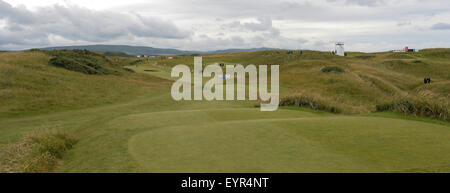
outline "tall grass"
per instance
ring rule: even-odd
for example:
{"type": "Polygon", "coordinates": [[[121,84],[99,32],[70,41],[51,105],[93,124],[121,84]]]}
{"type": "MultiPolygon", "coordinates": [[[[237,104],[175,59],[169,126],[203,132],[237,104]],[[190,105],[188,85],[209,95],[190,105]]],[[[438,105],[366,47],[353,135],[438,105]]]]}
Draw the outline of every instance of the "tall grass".
{"type": "Polygon", "coordinates": [[[381,112],[384,111],[391,111],[407,115],[412,115],[424,117],[428,117],[432,118],[446,121],[450,121],[450,112],[448,104],[422,101],[415,99],[397,99],[390,103],[382,104],[376,106],[377,111],[381,112]]]}
{"type": "Polygon", "coordinates": [[[333,113],[340,113],[343,111],[342,110],[336,107],[329,105],[326,103],[322,101],[317,100],[311,97],[305,96],[288,96],[280,99],[280,106],[290,106],[307,107],[316,110],[325,111],[333,113]]]}
{"type": "Polygon", "coordinates": [[[77,141],[75,137],[59,130],[49,130],[36,130],[26,135],[18,142],[8,145],[0,151],[0,173],[39,173],[50,172],[56,166],[58,161],[63,158],[67,150],[71,149],[77,141]]]}

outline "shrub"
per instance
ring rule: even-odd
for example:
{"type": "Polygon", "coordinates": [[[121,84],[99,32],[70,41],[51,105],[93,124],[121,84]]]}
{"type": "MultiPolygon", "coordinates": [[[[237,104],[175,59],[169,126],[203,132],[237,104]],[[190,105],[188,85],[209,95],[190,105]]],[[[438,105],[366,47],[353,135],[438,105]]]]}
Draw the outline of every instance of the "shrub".
{"type": "Polygon", "coordinates": [[[280,102],[280,106],[290,106],[307,107],[316,110],[325,111],[333,113],[340,113],[342,112],[339,108],[327,105],[324,103],[318,101],[310,97],[304,96],[293,96],[289,97],[281,98],[280,102]]]}
{"type": "Polygon", "coordinates": [[[333,72],[337,72],[340,73],[345,71],[341,68],[337,66],[329,66],[322,68],[322,69],[321,71],[325,73],[333,72]]]}
{"type": "Polygon", "coordinates": [[[133,61],[129,64],[131,65],[135,65],[140,63],[144,61],[145,60],[139,60],[141,59],[133,61]]]}
{"type": "Polygon", "coordinates": [[[68,70],[85,73],[86,74],[98,74],[98,72],[94,69],[90,67],[88,66],[90,65],[83,65],[75,61],[68,58],[62,57],[57,57],[50,59],[49,64],[55,66],[64,68],[68,70]]]}
{"type": "Polygon", "coordinates": [[[136,72],[132,69],[128,68],[123,67],[125,68],[121,68],[124,70],[128,72],[134,73],[136,72]]]}
{"type": "Polygon", "coordinates": [[[63,158],[64,154],[76,144],[77,139],[70,135],[64,132],[55,130],[37,130],[26,135],[23,139],[16,143],[7,145],[0,153],[0,172],[21,173],[29,173],[50,172],[57,163],[58,160],[63,158]]]}
{"type": "Polygon", "coordinates": [[[36,52],[41,50],[37,48],[33,48],[33,49],[26,50],[26,51],[31,52],[36,52]]]}

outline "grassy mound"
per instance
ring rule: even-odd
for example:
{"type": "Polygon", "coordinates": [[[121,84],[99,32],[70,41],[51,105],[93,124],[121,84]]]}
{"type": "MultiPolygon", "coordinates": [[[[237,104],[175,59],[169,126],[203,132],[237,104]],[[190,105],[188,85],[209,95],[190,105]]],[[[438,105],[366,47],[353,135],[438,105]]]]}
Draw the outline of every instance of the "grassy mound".
{"type": "Polygon", "coordinates": [[[440,49],[428,49],[420,50],[419,54],[426,56],[424,57],[435,58],[446,58],[446,59],[450,58],[450,49],[438,48],[440,49]]]}
{"type": "Polygon", "coordinates": [[[100,74],[107,75],[111,74],[118,75],[121,73],[118,70],[114,69],[112,62],[101,55],[85,50],[76,50],[70,51],[60,50],[58,51],[46,51],[46,53],[54,57],[49,61],[49,64],[55,66],[64,68],[68,70],[79,72],[87,74],[100,74]]]}
{"type": "Polygon", "coordinates": [[[6,146],[0,153],[0,173],[27,173],[50,172],[57,162],[63,158],[67,150],[71,149],[73,145],[77,143],[77,139],[67,133],[55,130],[38,130],[28,134],[20,141],[6,146]]]}
{"type": "MultiPolygon", "coordinates": [[[[126,100],[130,100],[141,96],[155,88],[165,87],[169,87],[169,82],[161,79],[136,73],[132,73],[128,72],[119,65],[108,60],[94,53],[89,52],[85,55],[81,53],[83,51],[52,51],[47,54],[41,51],[29,51],[27,52],[10,52],[0,53],[0,99],[0,119],[7,117],[25,116],[37,113],[45,113],[70,109],[77,109],[113,103],[126,100]],[[67,58],[71,61],[75,61],[85,60],[100,65],[104,68],[113,71],[120,71],[122,75],[91,75],[48,65],[52,57],[57,57],[67,58]]],[[[102,73],[100,70],[90,67],[95,72],[102,73]]]]}

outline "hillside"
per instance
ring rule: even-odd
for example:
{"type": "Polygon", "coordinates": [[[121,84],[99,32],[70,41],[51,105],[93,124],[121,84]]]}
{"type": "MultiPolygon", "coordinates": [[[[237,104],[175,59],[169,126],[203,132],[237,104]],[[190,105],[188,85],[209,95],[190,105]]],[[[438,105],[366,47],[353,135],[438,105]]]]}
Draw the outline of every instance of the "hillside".
{"type": "Polygon", "coordinates": [[[85,50],[103,52],[111,51],[114,52],[121,52],[132,55],[140,55],[145,54],[150,55],[171,54],[175,55],[182,54],[187,54],[192,52],[178,50],[176,49],[167,49],[157,48],[142,46],[138,46],[116,45],[87,45],[85,46],[65,46],[59,47],[39,48],[42,50],[85,50]]]}
{"type": "MultiPolygon", "coordinates": [[[[450,77],[449,49],[424,50],[418,53],[378,53],[374,54],[356,53],[349,53],[348,57],[333,56],[326,52],[306,51],[301,55],[289,55],[283,50],[274,50],[250,52],[207,54],[203,54],[205,64],[219,63],[232,64],[280,64],[280,83],[283,99],[282,104],[289,104],[289,100],[295,100],[303,97],[323,106],[337,109],[344,113],[367,113],[376,111],[377,105],[382,105],[406,98],[442,105],[447,108],[449,99],[450,77]],[[323,72],[324,68],[337,68],[343,72],[323,72]],[[426,77],[430,77],[434,83],[425,85],[422,80],[426,77]]],[[[2,72],[2,87],[3,107],[2,113],[38,109],[48,105],[49,110],[62,101],[57,100],[57,96],[65,94],[54,88],[45,92],[46,94],[39,94],[34,92],[44,93],[45,88],[49,89],[55,86],[61,86],[62,91],[70,89],[76,98],[68,101],[79,101],[80,97],[88,93],[101,96],[112,96],[101,92],[112,92],[111,88],[102,88],[99,84],[96,92],[85,92],[87,88],[80,84],[74,85],[85,77],[76,72],[71,72],[60,68],[66,68],[87,74],[111,74],[107,76],[85,76],[93,79],[104,79],[106,85],[110,78],[118,80],[135,76],[143,76],[139,74],[134,74],[125,70],[122,66],[137,64],[144,68],[147,66],[161,68],[162,71],[170,71],[170,67],[179,64],[193,65],[193,55],[180,55],[174,60],[148,59],[144,61],[126,57],[106,57],[92,52],[80,51],[31,51],[29,52],[3,52],[0,60],[2,72]],[[39,98],[39,102],[25,98],[38,95],[54,96],[53,100],[39,98]],[[62,80],[66,80],[73,86],[65,87],[62,80]],[[78,81],[69,81],[74,77],[78,81]]],[[[126,87],[124,82],[118,82],[126,87]]],[[[89,99],[85,103],[92,103],[89,99]]],[[[159,77],[166,76],[160,73],[159,77]]]]}
{"type": "Polygon", "coordinates": [[[0,90],[0,119],[5,117],[14,116],[23,116],[27,114],[34,114],[38,112],[48,112],[82,108],[88,107],[101,104],[109,104],[123,100],[135,98],[145,93],[149,89],[168,84],[155,78],[134,73],[123,70],[120,64],[115,63],[101,56],[91,52],[53,51],[48,52],[34,51],[26,52],[8,52],[0,53],[0,90]],[[52,58],[58,58],[61,57],[73,66],[81,68],[82,72],[72,69],[51,65],[52,58]],[[102,75],[90,75],[92,74],[104,74],[102,75]],[[87,66],[88,63],[94,67],[87,66]]]}
{"type": "MultiPolygon", "coordinates": [[[[418,53],[376,53],[372,54],[360,53],[348,53],[348,57],[334,56],[326,52],[304,51],[303,55],[295,54],[286,54],[286,50],[212,54],[203,55],[204,64],[220,63],[231,64],[276,64],[280,65],[280,78],[281,94],[286,97],[297,97],[302,96],[307,97],[325,106],[335,107],[346,113],[366,113],[375,111],[377,105],[407,98],[442,105],[448,110],[450,79],[450,63],[447,58],[450,49],[434,49],[430,50],[424,50],[418,53]],[[323,72],[322,69],[335,66],[343,72],[323,72]],[[422,80],[427,77],[431,78],[434,83],[425,85],[422,80]]],[[[147,63],[157,62],[161,66],[173,66],[179,63],[193,65],[193,56],[180,56],[173,60],[164,60],[160,61],[156,59],[151,60],[147,63]]]]}

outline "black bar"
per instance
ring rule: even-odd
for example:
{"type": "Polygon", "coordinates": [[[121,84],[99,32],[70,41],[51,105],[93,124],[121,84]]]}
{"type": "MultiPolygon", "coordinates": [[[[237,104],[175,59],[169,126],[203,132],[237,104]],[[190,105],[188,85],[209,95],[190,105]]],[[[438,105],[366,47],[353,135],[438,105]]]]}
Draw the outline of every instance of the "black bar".
{"type": "Polygon", "coordinates": [[[45,189],[56,187],[64,187],[71,191],[76,191],[83,192],[96,190],[100,191],[109,190],[124,192],[136,191],[143,192],[257,192],[298,192],[325,191],[348,190],[365,192],[368,191],[377,191],[381,192],[397,190],[397,191],[414,190],[425,188],[429,191],[433,189],[442,188],[447,189],[447,185],[449,180],[449,174],[0,174],[0,184],[5,189],[9,185],[13,186],[14,190],[18,190],[22,188],[45,189]],[[183,180],[215,180],[214,187],[182,187],[183,180]],[[229,180],[243,179],[247,180],[244,187],[242,183],[236,184],[229,180]],[[253,182],[262,182],[267,177],[265,184],[253,182]],[[17,183],[23,184],[25,186],[16,186],[17,183]]]}

